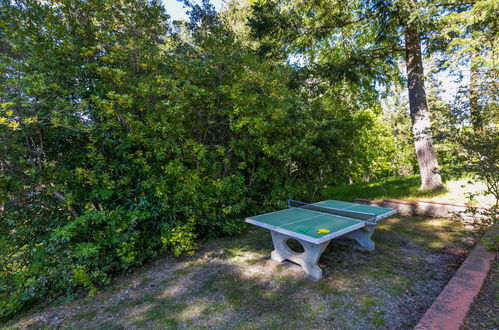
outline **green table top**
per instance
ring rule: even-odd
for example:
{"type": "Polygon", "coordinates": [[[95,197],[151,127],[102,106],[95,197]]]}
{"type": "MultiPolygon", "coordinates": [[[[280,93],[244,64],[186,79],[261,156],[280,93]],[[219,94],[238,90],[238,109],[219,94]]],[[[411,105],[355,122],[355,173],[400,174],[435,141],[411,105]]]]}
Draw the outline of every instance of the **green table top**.
{"type": "MultiPolygon", "coordinates": [[[[300,238],[313,243],[319,243],[345,234],[363,227],[366,225],[365,221],[332,214],[328,214],[316,211],[299,208],[289,208],[287,209],[268,213],[247,218],[246,222],[265,228],[283,233],[293,237],[300,238]]],[[[371,206],[332,200],[327,200],[312,204],[312,205],[341,210],[369,213],[373,214],[373,221],[378,221],[397,212],[392,209],[371,206]]]]}

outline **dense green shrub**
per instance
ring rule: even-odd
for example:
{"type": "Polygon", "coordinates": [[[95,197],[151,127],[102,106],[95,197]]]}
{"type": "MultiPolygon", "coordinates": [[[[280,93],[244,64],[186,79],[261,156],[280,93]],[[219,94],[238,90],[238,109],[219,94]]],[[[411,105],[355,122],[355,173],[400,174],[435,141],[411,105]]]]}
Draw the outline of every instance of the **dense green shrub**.
{"type": "Polygon", "coordinates": [[[240,233],[244,228],[243,216],[277,206],[289,197],[302,198],[318,192],[324,185],[390,174],[390,137],[379,121],[375,104],[359,99],[356,86],[340,82],[320,98],[313,98],[302,88],[304,81],[297,81],[296,68],[262,59],[243,47],[215,16],[205,17],[189,28],[178,27],[178,33],[173,33],[163,10],[157,1],[135,0],[124,3],[113,1],[24,1],[21,5],[2,0],[0,40],[1,47],[0,146],[0,318],[6,318],[36,300],[61,295],[71,296],[83,287],[92,294],[113,275],[127,270],[162,252],[171,251],[176,255],[190,255],[196,249],[199,239],[240,233]]]}

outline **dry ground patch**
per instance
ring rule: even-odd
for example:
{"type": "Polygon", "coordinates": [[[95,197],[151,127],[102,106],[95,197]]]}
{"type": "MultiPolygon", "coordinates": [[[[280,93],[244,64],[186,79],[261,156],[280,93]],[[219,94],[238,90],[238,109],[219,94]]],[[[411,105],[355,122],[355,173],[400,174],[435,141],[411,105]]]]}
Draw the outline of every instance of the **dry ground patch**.
{"type": "Polygon", "coordinates": [[[423,217],[393,217],[381,222],[373,237],[378,247],[372,252],[362,251],[333,241],[320,259],[320,265],[323,269],[324,279],[314,282],[308,280],[300,267],[288,262],[279,264],[269,259],[272,246],[269,231],[253,229],[243,236],[207,242],[194,257],[178,260],[167,257],[156,260],[128,275],[118,278],[112,286],[94,297],[84,298],[65,304],[53,304],[48,307],[41,306],[10,322],[6,327],[60,328],[273,328],[404,329],[412,328],[432,302],[464,259],[474,242],[461,224],[448,220],[423,217]]]}

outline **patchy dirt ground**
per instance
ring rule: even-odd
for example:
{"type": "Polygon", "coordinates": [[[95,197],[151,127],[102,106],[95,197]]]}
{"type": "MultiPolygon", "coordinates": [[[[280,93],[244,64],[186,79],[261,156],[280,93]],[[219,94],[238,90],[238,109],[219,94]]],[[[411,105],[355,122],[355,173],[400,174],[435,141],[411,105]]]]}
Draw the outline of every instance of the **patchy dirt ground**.
{"type": "Polygon", "coordinates": [[[10,328],[234,328],[323,328],[346,329],[408,329],[413,327],[459,266],[474,243],[457,222],[421,217],[391,217],[380,224],[372,237],[378,246],[374,252],[362,251],[333,240],[321,258],[320,265],[323,269],[324,279],[314,282],[308,280],[300,267],[289,262],[277,263],[269,259],[272,246],[269,231],[255,229],[240,237],[209,242],[192,258],[177,260],[167,257],[159,259],[126,276],[116,279],[114,284],[94,297],[84,298],[65,304],[38,307],[3,326],[10,328]]]}
{"type": "Polygon", "coordinates": [[[492,264],[491,270],[481,291],[471,308],[467,317],[462,328],[466,330],[491,329],[499,329],[499,263],[497,261],[492,264]]]}

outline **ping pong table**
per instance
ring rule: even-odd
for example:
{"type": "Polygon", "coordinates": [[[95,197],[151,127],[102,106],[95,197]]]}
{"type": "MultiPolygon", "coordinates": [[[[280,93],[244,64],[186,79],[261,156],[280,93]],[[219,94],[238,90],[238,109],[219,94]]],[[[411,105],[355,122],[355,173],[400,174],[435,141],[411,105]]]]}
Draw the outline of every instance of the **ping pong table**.
{"type": "Polygon", "coordinates": [[[360,246],[371,251],[376,247],[371,238],[378,221],[398,212],[392,209],[333,200],[328,200],[312,204],[297,201],[289,200],[287,209],[254,216],[246,219],[246,222],[270,230],[274,247],[271,255],[271,259],[281,262],[287,259],[300,265],[303,269],[312,279],[317,280],[322,279],[322,271],[318,265],[318,260],[332,239],[340,237],[346,237],[357,241],[360,246]],[[305,252],[297,253],[290,249],[286,242],[291,239],[296,239],[303,247],[305,252]]]}

